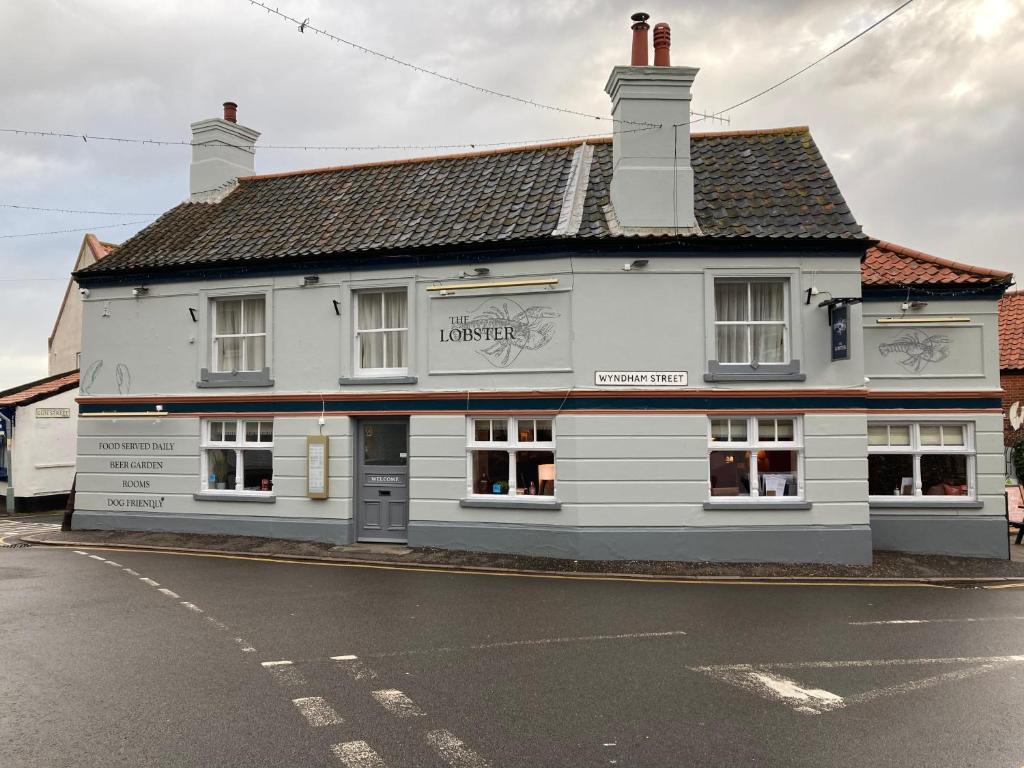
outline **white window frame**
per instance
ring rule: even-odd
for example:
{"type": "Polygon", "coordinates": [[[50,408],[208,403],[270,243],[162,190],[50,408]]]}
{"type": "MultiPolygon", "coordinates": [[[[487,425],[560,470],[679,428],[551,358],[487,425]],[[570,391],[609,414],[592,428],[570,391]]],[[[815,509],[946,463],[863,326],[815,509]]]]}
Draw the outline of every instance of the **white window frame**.
{"type": "Polygon", "coordinates": [[[757,366],[777,366],[790,364],[793,359],[792,355],[790,310],[792,283],[790,277],[776,276],[759,277],[715,275],[712,280],[712,303],[716,300],[716,288],[719,283],[745,284],[747,289],[747,320],[739,321],[717,321],[717,304],[712,306],[713,335],[712,340],[714,359],[722,366],[754,366],[753,353],[753,334],[752,330],[754,326],[783,326],[783,359],[779,361],[756,361],[757,366]],[[752,321],[752,303],[751,286],[755,283],[781,283],[784,289],[783,304],[783,319],[779,321],[752,321]],[[721,326],[743,326],[751,329],[747,335],[747,361],[722,361],[717,345],[718,337],[717,329],[721,326]]]}
{"type": "Polygon", "coordinates": [[[232,373],[236,372],[259,373],[269,366],[268,329],[269,319],[269,303],[265,294],[254,294],[252,295],[227,295],[213,296],[209,297],[210,319],[210,371],[216,373],[232,373]],[[230,301],[241,301],[241,318],[244,328],[245,302],[258,301],[263,302],[264,312],[264,328],[263,332],[228,334],[218,334],[217,323],[217,303],[230,301]],[[242,366],[236,371],[223,371],[218,368],[218,361],[219,339],[237,338],[242,339],[242,366]],[[246,346],[244,342],[245,338],[263,338],[263,345],[264,367],[259,369],[248,367],[246,363],[246,346]]]}
{"type": "Polygon", "coordinates": [[[708,414],[707,423],[707,498],[716,504],[744,504],[756,499],[758,503],[782,504],[805,500],[805,458],[803,424],[802,414],[776,414],[770,413],[751,415],[722,413],[708,414]],[[757,454],[759,450],[792,451],[797,452],[796,471],[797,492],[795,496],[760,496],[760,474],[757,467],[757,454]],[[748,452],[751,456],[749,472],[750,495],[718,496],[712,494],[710,471],[710,453],[722,451],[748,452]],[[793,441],[763,441],[759,439],[758,423],[760,419],[789,420],[793,421],[793,441]],[[715,420],[746,421],[747,441],[713,441],[713,424],[715,420]]]}
{"type": "Polygon", "coordinates": [[[975,437],[974,424],[968,421],[945,420],[927,421],[887,420],[868,420],[868,427],[909,427],[911,444],[904,446],[882,445],[868,445],[868,455],[911,455],[914,487],[913,495],[869,495],[869,501],[885,500],[890,501],[897,499],[920,504],[926,506],[938,503],[947,503],[977,500],[977,486],[975,437]],[[967,495],[958,496],[945,496],[927,495],[923,493],[921,474],[921,457],[928,454],[953,455],[966,455],[967,495]],[[963,445],[921,445],[920,430],[921,426],[958,427],[963,429],[963,445]]]}
{"type": "Polygon", "coordinates": [[[467,417],[467,445],[466,456],[467,496],[474,498],[505,499],[524,498],[518,493],[516,465],[516,454],[520,451],[551,452],[556,471],[553,493],[549,495],[536,494],[524,497],[533,500],[553,500],[557,498],[557,464],[555,420],[554,416],[536,415],[526,415],[518,416],[476,414],[467,417]],[[509,454],[509,494],[481,494],[476,491],[473,469],[473,454],[476,450],[505,451],[509,454]],[[508,441],[476,441],[475,424],[476,420],[507,421],[508,441]],[[551,441],[519,441],[519,421],[548,420],[551,424],[551,441]]]}
{"type": "Polygon", "coordinates": [[[272,418],[211,418],[202,420],[200,454],[201,488],[203,493],[236,495],[241,494],[257,497],[274,497],[274,490],[267,491],[249,490],[244,489],[244,459],[243,454],[245,450],[263,450],[271,452],[271,481],[274,485],[273,461],[274,443],[276,436],[276,421],[272,418]],[[209,487],[209,466],[208,449],[236,450],[235,487],[222,489],[209,487]],[[271,423],[274,434],[270,442],[250,442],[246,440],[246,422],[271,423]],[[225,424],[235,422],[236,439],[232,441],[214,441],[211,436],[213,423],[225,424]]]}
{"type": "MultiPolygon", "coordinates": [[[[352,316],[353,368],[354,376],[371,378],[389,376],[407,376],[409,368],[409,359],[411,354],[410,343],[409,322],[411,309],[408,290],[405,286],[362,289],[353,291],[352,316]],[[392,332],[405,331],[405,366],[388,368],[362,368],[360,363],[361,359],[361,335],[366,334],[392,332]],[[359,304],[365,296],[380,296],[382,327],[384,323],[384,300],[383,295],[389,293],[403,294],[406,301],[406,327],[401,327],[359,330],[359,304]]],[[[384,351],[383,358],[387,360],[387,336],[384,336],[384,351]]]]}

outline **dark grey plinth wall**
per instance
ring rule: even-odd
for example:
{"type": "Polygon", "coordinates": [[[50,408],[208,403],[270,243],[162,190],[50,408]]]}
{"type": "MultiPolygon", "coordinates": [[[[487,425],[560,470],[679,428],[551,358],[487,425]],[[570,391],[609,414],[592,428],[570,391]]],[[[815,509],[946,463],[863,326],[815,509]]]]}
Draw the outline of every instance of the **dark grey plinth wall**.
{"type": "Polygon", "coordinates": [[[1008,559],[1008,530],[1005,518],[992,516],[913,515],[895,514],[870,514],[873,549],[922,553],[1008,559]]]}
{"type": "Polygon", "coordinates": [[[343,519],[339,520],[303,518],[267,517],[224,515],[131,514],[75,511],[72,522],[72,530],[122,530],[137,531],[235,535],[347,544],[354,540],[352,521],[343,519]]]}

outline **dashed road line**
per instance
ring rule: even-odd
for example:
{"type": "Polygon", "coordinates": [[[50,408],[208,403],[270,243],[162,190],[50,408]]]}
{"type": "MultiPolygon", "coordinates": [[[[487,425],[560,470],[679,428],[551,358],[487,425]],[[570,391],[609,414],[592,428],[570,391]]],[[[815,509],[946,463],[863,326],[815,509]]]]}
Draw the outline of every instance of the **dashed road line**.
{"type": "Polygon", "coordinates": [[[913,625],[947,623],[970,623],[1004,621],[1024,621],[1024,616],[1003,616],[1001,617],[978,617],[927,619],[901,619],[854,622],[849,622],[848,626],[871,626],[894,625],[913,625]]]}
{"type": "Polygon", "coordinates": [[[387,711],[391,714],[403,718],[425,716],[424,712],[405,694],[401,691],[396,689],[375,690],[370,694],[387,711]]]}
{"type": "Polygon", "coordinates": [[[371,680],[378,678],[377,672],[367,666],[355,656],[339,656],[330,658],[338,663],[354,681],[371,680]]]}
{"type": "Polygon", "coordinates": [[[106,559],[100,556],[92,554],[91,553],[88,557],[95,560],[102,562],[106,562],[106,559]]]}
{"type": "Polygon", "coordinates": [[[151,586],[156,587],[160,587],[159,583],[154,580],[147,577],[140,577],[141,581],[151,586]]]}
{"type": "Polygon", "coordinates": [[[340,724],[344,721],[323,697],[313,696],[293,699],[292,702],[307,721],[311,727],[317,728],[340,724]]]}
{"type": "Polygon", "coordinates": [[[197,613],[204,613],[203,609],[192,603],[183,600],[180,604],[190,610],[197,613]]]}
{"type": "Polygon", "coordinates": [[[80,555],[87,556],[90,554],[88,553],[83,551],[75,550],[74,549],[74,553],[80,555]]]}
{"type": "Polygon", "coordinates": [[[138,577],[141,575],[136,571],[132,569],[127,567],[123,567],[124,572],[125,572],[132,576],[138,577]]]}
{"type": "Polygon", "coordinates": [[[293,662],[286,660],[279,661],[269,661],[261,662],[261,666],[268,671],[278,684],[288,687],[297,687],[305,685],[306,681],[299,671],[294,667],[293,662]]]}
{"type": "Polygon", "coordinates": [[[346,768],[386,768],[384,761],[365,741],[352,741],[333,745],[331,749],[334,754],[346,768]]]}
{"type": "Polygon", "coordinates": [[[110,560],[106,560],[105,563],[109,566],[111,566],[121,568],[121,564],[117,563],[114,561],[110,560]]]}
{"type": "Polygon", "coordinates": [[[163,594],[169,597],[176,599],[180,599],[180,595],[167,588],[159,588],[158,591],[163,594]]]}
{"type": "Polygon", "coordinates": [[[256,648],[249,643],[241,637],[237,637],[233,639],[239,646],[241,651],[245,653],[252,653],[256,652],[256,648]]]}
{"type": "Polygon", "coordinates": [[[377,654],[369,654],[373,657],[380,658],[429,654],[518,647],[622,640],[653,639],[679,637],[686,636],[686,632],[681,630],[671,631],[601,635],[531,639],[460,646],[445,646],[433,648],[388,652],[377,654]]]}
{"type": "Polygon", "coordinates": [[[488,762],[468,747],[449,731],[442,729],[430,731],[426,734],[427,741],[439,756],[453,768],[489,768],[488,762]]]}
{"type": "Polygon", "coordinates": [[[358,657],[355,655],[341,655],[337,656],[328,657],[334,661],[352,661],[357,660],[358,657]]]}

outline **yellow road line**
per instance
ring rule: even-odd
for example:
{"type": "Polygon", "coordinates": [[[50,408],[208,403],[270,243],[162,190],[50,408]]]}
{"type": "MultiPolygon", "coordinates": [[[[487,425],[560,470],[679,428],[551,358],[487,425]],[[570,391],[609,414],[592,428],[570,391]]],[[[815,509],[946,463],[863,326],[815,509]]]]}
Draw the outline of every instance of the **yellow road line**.
{"type": "Polygon", "coordinates": [[[666,577],[662,578],[636,578],[617,576],[591,576],[554,573],[548,574],[466,570],[367,563],[313,561],[213,553],[191,552],[111,546],[94,546],[86,544],[62,545],[55,546],[113,552],[132,552],[285,564],[422,573],[563,580],[668,584],[768,586],[789,587],[793,586],[915,588],[957,589],[947,585],[915,582],[847,582],[785,581],[770,582],[742,579],[691,579],[666,577]]]}

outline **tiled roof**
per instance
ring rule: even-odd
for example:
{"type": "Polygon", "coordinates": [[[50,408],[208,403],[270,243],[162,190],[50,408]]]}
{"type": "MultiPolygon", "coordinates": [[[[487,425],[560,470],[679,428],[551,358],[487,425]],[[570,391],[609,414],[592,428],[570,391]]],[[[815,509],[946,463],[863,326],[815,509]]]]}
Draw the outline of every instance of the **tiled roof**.
{"type": "MultiPolygon", "coordinates": [[[[415,249],[565,240],[566,235],[554,235],[572,177],[573,158],[583,144],[574,142],[242,178],[235,190],[218,203],[182,203],[82,273],[86,275],[353,255],[405,252],[415,249]]],[[[728,238],[816,239],[865,240],[806,127],[691,135],[692,165],[695,175],[695,209],[702,236],[728,238]]],[[[610,239],[624,237],[610,213],[609,191],[612,168],[611,139],[589,140],[594,150],[579,230],[567,237],[610,239]]]]}
{"type": "Polygon", "coordinates": [[[76,371],[55,375],[0,392],[0,407],[26,405],[79,386],[79,371],[76,371]]]}
{"type": "Polygon", "coordinates": [[[1001,370],[1024,370],[1024,291],[1007,292],[999,301],[999,332],[1000,366],[1001,370]]]}
{"type": "Polygon", "coordinates": [[[866,286],[888,287],[921,286],[989,285],[1010,284],[1012,273],[955,262],[888,242],[879,241],[877,245],[868,249],[862,265],[862,283],[866,286]]]}
{"type": "Polygon", "coordinates": [[[105,257],[119,246],[115,244],[100,241],[92,232],[85,235],[85,241],[92,252],[95,260],[99,261],[105,257]]]}

